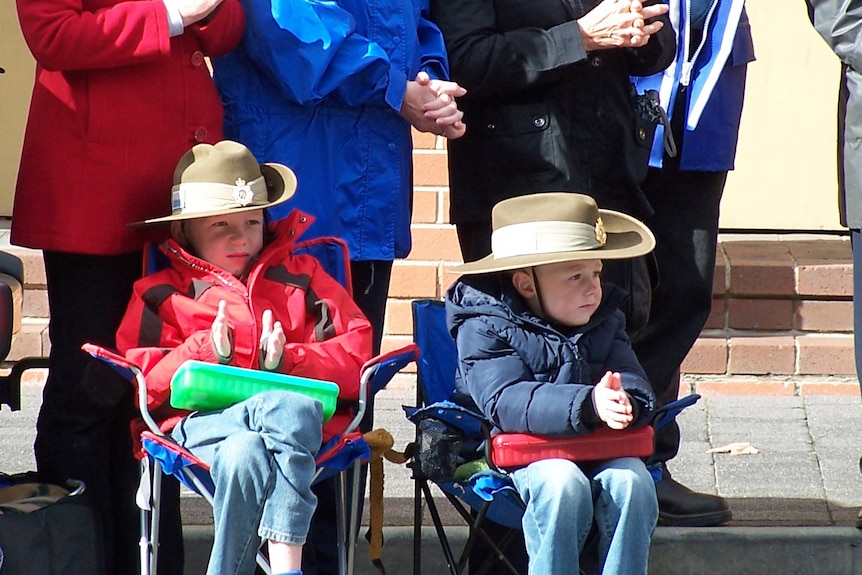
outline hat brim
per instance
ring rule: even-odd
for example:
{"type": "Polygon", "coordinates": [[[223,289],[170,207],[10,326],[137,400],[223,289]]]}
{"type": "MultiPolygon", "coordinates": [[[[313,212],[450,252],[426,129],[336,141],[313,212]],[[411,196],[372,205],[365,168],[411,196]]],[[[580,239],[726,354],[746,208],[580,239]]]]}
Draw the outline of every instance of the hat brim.
{"type": "Polygon", "coordinates": [[[640,221],[626,214],[610,210],[599,209],[599,214],[602,219],[607,235],[606,243],[602,246],[594,249],[521,255],[506,257],[496,257],[492,254],[482,259],[454,267],[450,271],[466,275],[471,274],[490,273],[571,261],[597,259],[623,259],[641,256],[651,252],[655,246],[655,238],[651,231],[640,221]]]}
{"type": "Polygon", "coordinates": [[[274,163],[260,164],[261,173],[267,185],[268,201],[261,203],[252,203],[246,206],[215,210],[207,212],[179,213],[134,223],[129,226],[143,226],[163,224],[182,220],[202,218],[241,212],[270,208],[285,202],[294,196],[297,185],[297,180],[294,172],[284,165],[274,163]]]}

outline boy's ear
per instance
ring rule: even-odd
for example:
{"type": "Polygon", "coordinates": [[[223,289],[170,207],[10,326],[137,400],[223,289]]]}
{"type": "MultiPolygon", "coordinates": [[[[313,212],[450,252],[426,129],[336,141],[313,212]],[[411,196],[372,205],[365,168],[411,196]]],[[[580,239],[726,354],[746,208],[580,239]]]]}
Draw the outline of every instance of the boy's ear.
{"type": "Polygon", "coordinates": [[[172,238],[183,247],[187,248],[189,245],[184,229],[182,221],[172,221],[170,225],[170,230],[172,238]]]}
{"type": "Polygon", "coordinates": [[[512,282],[513,286],[520,295],[528,300],[536,296],[534,280],[532,275],[523,270],[516,270],[512,275],[512,282]]]}

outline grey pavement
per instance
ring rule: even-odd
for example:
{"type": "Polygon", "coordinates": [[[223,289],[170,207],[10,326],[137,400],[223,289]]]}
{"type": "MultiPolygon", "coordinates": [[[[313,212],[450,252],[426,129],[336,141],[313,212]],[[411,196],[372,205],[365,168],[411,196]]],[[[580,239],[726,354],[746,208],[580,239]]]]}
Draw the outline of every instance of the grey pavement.
{"type": "MultiPolygon", "coordinates": [[[[862,403],[858,396],[808,396],[804,397],[707,397],[679,416],[682,433],[681,453],[668,465],[677,480],[695,490],[721,495],[729,500],[735,517],[728,525],[716,528],[657,528],[650,561],[650,573],[698,573],[733,574],[757,573],[862,574],[862,533],[853,527],[857,512],[862,505],[862,475],[859,471],[859,458],[862,453],[862,403]],[[711,453],[707,451],[745,441],[758,450],[756,454],[711,453]]],[[[385,545],[382,556],[388,575],[412,573],[412,506],[413,486],[408,469],[385,462],[385,545]]],[[[41,388],[38,384],[24,384],[21,412],[0,411],[0,470],[9,473],[33,469],[32,446],[41,388]]],[[[404,419],[401,406],[415,403],[410,379],[401,375],[391,387],[376,396],[375,425],[390,430],[398,450],[412,440],[413,426],[404,419]]],[[[200,498],[187,493],[183,500],[188,555],[186,569],[188,575],[203,574],[211,536],[211,516],[200,498]]],[[[445,573],[447,568],[427,518],[422,533],[422,573],[445,573]]],[[[448,532],[457,550],[467,535],[464,524],[453,512],[443,513],[448,532]]],[[[377,573],[364,556],[366,546],[360,541],[357,574],[377,573]]]]}

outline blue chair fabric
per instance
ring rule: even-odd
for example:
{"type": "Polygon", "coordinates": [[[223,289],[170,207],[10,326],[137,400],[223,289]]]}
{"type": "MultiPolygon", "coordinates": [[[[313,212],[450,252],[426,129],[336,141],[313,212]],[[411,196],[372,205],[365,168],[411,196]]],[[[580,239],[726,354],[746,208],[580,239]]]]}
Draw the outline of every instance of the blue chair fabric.
{"type": "MultiPolygon", "coordinates": [[[[491,540],[482,529],[486,518],[504,526],[520,530],[524,506],[510,482],[502,476],[487,472],[463,481],[432,481],[423,474],[415,457],[412,464],[414,482],[414,575],[421,575],[422,529],[424,510],[427,506],[451,575],[459,575],[465,571],[471,550],[477,538],[481,538],[498,555],[503,556],[504,543],[491,540]],[[470,535],[460,556],[456,559],[446,536],[439,511],[430,487],[432,483],[441,490],[448,502],[470,527],[470,535]]],[[[417,424],[424,416],[438,419],[460,430],[466,439],[472,439],[478,443],[484,440],[482,415],[453,400],[455,392],[455,379],[457,356],[455,344],[446,327],[445,308],[443,302],[436,300],[417,300],[412,303],[414,340],[420,351],[417,363],[417,406],[404,409],[409,420],[417,424]]],[[[507,565],[514,575],[519,574],[512,566],[507,565]]],[[[417,445],[420,440],[417,426],[417,445]]]]}

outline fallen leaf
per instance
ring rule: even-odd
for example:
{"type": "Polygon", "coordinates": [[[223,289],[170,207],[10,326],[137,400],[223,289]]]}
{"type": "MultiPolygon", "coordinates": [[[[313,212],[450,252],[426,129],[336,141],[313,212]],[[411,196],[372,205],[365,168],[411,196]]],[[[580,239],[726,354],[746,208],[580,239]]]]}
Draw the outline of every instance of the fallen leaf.
{"type": "Polygon", "coordinates": [[[760,452],[757,448],[753,446],[748,442],[738,442],[736,443],[731,443],[721,447],[712,448],[707,451],[707,453],[727,453],[733,456],[738,455],[743,455],[756,454],[760,452]]]}

